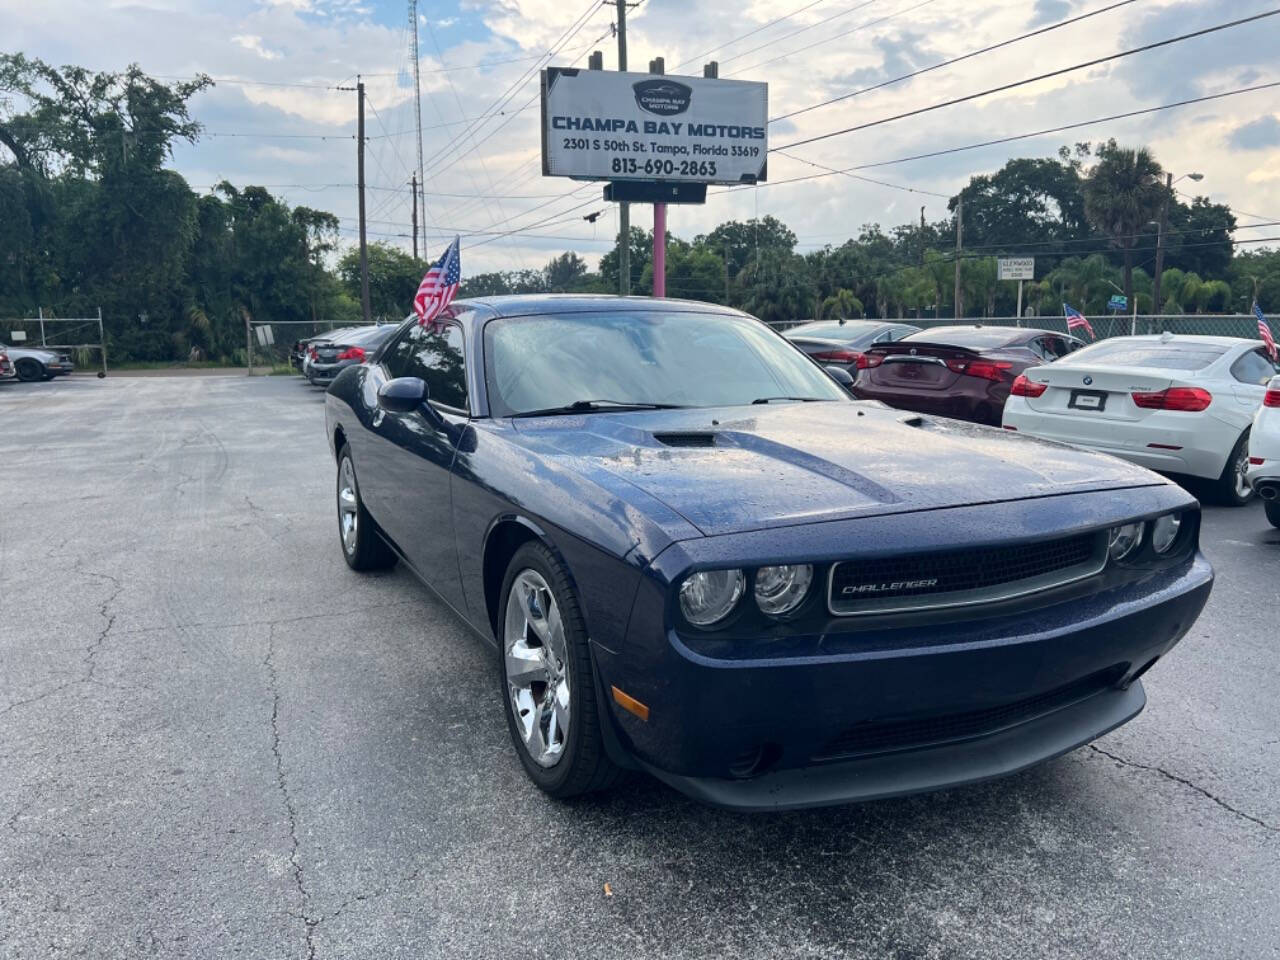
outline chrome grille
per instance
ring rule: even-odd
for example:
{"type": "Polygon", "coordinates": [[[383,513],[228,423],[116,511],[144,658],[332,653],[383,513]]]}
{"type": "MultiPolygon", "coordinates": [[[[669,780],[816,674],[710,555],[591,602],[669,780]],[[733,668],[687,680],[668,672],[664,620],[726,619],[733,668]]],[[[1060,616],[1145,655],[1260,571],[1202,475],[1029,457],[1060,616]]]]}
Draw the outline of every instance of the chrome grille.
{"type": "Polygon", "coordinates": [[[865,615],[962,605],[1003,600],[1069,583],[1101,571],[1106,559],[1106,532],[1100,532],[1040,542],[844,561],[833,565],[829,578],[829,610],[836,615],[865,615]]]}

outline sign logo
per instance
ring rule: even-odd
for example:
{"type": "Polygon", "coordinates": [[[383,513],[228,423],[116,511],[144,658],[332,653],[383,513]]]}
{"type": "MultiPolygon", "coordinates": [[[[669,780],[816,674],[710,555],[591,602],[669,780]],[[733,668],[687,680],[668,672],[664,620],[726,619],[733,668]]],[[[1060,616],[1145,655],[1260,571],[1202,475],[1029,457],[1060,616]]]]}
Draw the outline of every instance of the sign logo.
{"type": "Polygon", "coordinates": [[[692,99],[692,87],[667,79],[654,79],[637,82],[633,86],[636,103],[642,109],[655,115],[665,117],[678,115],[685,112],[689,107],[692,99]]]}
{"type": "Polygon", "coordinates": [[[1092,384],[1093,380],[1092,376],[1086,375],[1083,379],[1083,383],[1087,386],[1092,384]]]}
{"type": "Polygon", "coordinates": [[[846,586],[842,590],[842,595],[848,596],[866,594],[875,594],[907,590],[928,589],[934,587],[939,583],[937,578],[900,581],[885,583],[870,583],[846,586]]]}

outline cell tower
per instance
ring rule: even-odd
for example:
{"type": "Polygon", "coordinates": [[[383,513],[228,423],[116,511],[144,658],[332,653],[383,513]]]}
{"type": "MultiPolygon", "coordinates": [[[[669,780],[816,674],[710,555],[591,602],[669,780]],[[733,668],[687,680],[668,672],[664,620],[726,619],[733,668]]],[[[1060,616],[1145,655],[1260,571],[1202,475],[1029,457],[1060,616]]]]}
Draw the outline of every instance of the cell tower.
{"type": "Polygon", "coordinates": [[[420,63],[418,39],[418,27],[417,0],[409,0],[408,5],[409,24],[412,41],[412,52],[415,95],[415,110],[417,137],[417,160],[419,200],[419,208],[422,212],[424,225],[423,235],[422,258],[427,260],[427,252],[425,236],[426,209],[425,204],[425,179],[424,175],[420,78],[420,63]]]}

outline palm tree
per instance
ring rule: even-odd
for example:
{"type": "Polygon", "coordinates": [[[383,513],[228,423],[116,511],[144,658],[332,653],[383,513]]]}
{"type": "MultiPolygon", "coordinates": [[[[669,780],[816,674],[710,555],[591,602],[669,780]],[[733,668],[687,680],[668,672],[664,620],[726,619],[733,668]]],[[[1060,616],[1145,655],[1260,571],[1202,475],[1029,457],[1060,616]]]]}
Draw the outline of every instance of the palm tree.
{"type": "Polygon", "coordinates": [[[1084,184],[1085,214],[1095,228],[1109,236],[1113,244],[1122,250],[1124,266],[1124,293],[1132,301],[1133,250],[1138,236],[1159,213],[1166,194],[1161,166],[1146,148],[1131,149],[1118,147],[1112,141],[1098,151],[1099,161],[1091,170],[1084,184]]]}
{"type": "Polygon", "coordinates": [[[840,288],[833,294],[825,298],[820,304],[815,319],[834,318],[844,319],[859,318],[863,316],[863,305],[851,291],[845,288],[840,288]]]}

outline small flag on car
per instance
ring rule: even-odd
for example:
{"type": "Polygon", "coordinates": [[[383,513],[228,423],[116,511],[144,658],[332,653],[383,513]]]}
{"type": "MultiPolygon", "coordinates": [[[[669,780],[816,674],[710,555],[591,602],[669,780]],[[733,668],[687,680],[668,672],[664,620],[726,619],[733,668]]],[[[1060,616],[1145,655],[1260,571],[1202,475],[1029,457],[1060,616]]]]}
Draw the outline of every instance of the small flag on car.
{"type": "Polygon", "coordinates": [[[1077,310],[1064,302],[1063,307],[1064,315],[1067,320],[1068,333],[1077,330],[1082,330],[1086,331],[1092,340],[1096,340],[1096,336],[1092,327],[1088,320],[1077,310]]]}
{"type": "Polygon", "coordinates": [[[456,235],[453,241],[443,254],[429,269],[420,284],[413,301],[414,311],[419,319],[419,324],[434,329],[443,329],[444,323],[437,323],[437,319],[457,293],[460,282],[460,264],[459,239],[456,235]]]}
{"type": "Polygon", "coordinates": [[[1253,304],[1253,313],[1257,319],[1259,335],[1266,345],[1269,355],[1274,363],[1277,359],[1277,345],[1265,316],[1260,307],[1255,300],[1253,304]]]}

